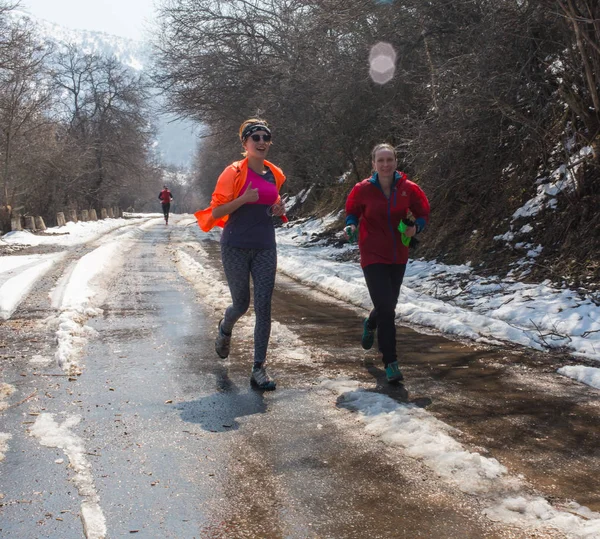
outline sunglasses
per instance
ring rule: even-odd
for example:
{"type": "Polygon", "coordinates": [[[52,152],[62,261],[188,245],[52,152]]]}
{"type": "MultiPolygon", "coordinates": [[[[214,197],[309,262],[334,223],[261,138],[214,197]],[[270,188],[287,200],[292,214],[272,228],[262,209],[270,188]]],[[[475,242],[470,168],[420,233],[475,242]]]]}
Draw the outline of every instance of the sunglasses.
{"type": "Polygon", "coordinates": [[[255,142],[259,142],[261,139],[265,142],[271,142],[272,136],[269,134],[260,135],[258,134],[253,134],[249,137],[255,142]]]}

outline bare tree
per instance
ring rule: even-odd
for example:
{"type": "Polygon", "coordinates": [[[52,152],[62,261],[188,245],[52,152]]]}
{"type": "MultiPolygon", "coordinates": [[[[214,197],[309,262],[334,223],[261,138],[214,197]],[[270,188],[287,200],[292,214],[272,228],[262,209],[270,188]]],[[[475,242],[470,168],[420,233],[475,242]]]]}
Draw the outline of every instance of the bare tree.
{"type": "Polygon", "coordinates": [[[71,45],[57,56],[53,74],[56,91],[61,95],[61,108],[59,117],[69,125],[66,136],[70,137],[79,149],[78,156],[82,166],[81,172],[72,184],[71,195],[74,201],[91,205],[113,202],[126,184],[148,174],[151,167],[150,142],[153,133],[149,110],[147,104],[149,97],[147,85],[142,75],[135,75],[115,59],[82,53],[75,46],[71,45]]]}
{"type": "Polygon", "coordinates": [[[45,61],[50,51],[38,43],[33,32],[23,22],[1,27],[7,32],[3,35],[1,51],[2,55],[0,62],[0,153],[2,160],[2,204],[15,210],[19,209],[17,202],[24,193],[22,183],[18,181],[18,174],[15,170],[15,149],[27,147],[26,143],[28,135],[49,122],[43,113],[48,107],[52,97],[45,79],[45,61]]]}
{"type": "MultiPolygon", "coordinates": [[[[380,137],[387,136],[393,131],[393,113],[385,114],[395,101],[406,114],[415,104],[410,84],[399,78],[385,88],[376,85],[369,77],[368,57],[371,46],[379,40],[398,41],[395,20],[409,15],[410,10],[396,14],[391,6],[377,6],[365,0],[321,0],[253,1],[231,0],[216,3],[210,1],[170,0],[162,8],[162,32],[156,42],[158,62],[155,80],[170,97],[172,112],[209,124],[213,134],[235,147],[237,128],[244,118],[253,115],[263,115],[273,124],[275,140],[272,154],[291,176],[290,185],[300,187],[306,182],[327,184],[336,180],[350,168],[356,178],[369,171],[367,147],[380,137]]],[[[404,58],[412,56],[412,38],[409,34],[406,44],[399,42],[404,58]]]]}
{"type": "Polygon", "coordinates": [[[572,41],[560,58],[561,64],[555,66],[555,72],[561,79],[560,92],[571,109],[575,114],[585,125],[585,132],[580,134],[587,144],[591,144],[595,148],[595,160],[600,164],[600,4],[593,0],[556,0],[553,6],[561,16],[565,30],[566,35],[572,34],[572,41]]]}

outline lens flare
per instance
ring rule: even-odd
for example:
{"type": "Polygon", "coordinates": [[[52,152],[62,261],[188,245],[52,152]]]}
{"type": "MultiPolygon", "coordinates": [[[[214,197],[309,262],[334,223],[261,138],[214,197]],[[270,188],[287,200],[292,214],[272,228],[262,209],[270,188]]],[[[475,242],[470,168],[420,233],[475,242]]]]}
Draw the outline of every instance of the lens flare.
{"type": "Polygon", "coordinates": [[[379,84],[384,84],[390,81],[393,77],[395,73],[396,53],[393,47],[389,43],[381,42],[373,46],[370,52],[369,60],[370,64],[370,75],[373,81],[379,84]]]}

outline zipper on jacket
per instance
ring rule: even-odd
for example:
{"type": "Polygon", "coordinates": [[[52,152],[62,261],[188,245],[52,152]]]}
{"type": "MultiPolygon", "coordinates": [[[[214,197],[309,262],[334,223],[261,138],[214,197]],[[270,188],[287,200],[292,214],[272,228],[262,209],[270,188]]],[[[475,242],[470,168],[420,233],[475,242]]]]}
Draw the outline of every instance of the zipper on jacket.
{"type": "Polygon", "coordinates": [[[396,263],[397,255],[396,238],[391,220],[392,197],[393,195],[394,206],[396,201],[396,193],[397,191],[395,186],[392,187],[392,192],[390,192],[390,196],[388,200],[388,225],[391,231],[393,246],[393,262],[396,263]]]}
{"type": "Polygon", "coordinates": [[[397,185],[398,181],[394,181],[392,185],[389,198],[386,196],[377,178],[377,186],[387,200],[387,208],[388,226],[391,232],[392,237],[393,249],[393,262],[396,263],[397,257],[396,238],[393,227],[391,221],[391,211],[392,195],[394,198],[394,206],[396,202],[397,185]]]}

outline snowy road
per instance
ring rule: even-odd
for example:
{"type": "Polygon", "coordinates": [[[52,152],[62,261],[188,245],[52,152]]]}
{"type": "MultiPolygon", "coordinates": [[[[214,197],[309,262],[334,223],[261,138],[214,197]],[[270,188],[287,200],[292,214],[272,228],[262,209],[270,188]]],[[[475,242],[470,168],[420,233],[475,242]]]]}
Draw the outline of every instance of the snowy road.
{"type": "Polygon", "coordinates": [[[277,377],[278,391],[264,395],[248,387],[253,319],[247,315],[236,327],[230,360],[218,360],[213,349],[214,329],[228,298],[214,243],[208,242],[185,219],[168,228],[155,220],[125,227],[59,256],[0,330],[3,377],[0,405],[4,404],[0,443],[0,534],[4,537],[230,537],[383,537],[479,538],[484,537],[600,537],[600,480],[600,412],[596,391],[556,375],[552,358],[536,352],[464,345],[401,327],[399,347],[407,380],[404,387],[388,389],[374,352],[365,354],[356,344],[362,311],[281,276],[274,299],[271,373],[277,377]]]}

